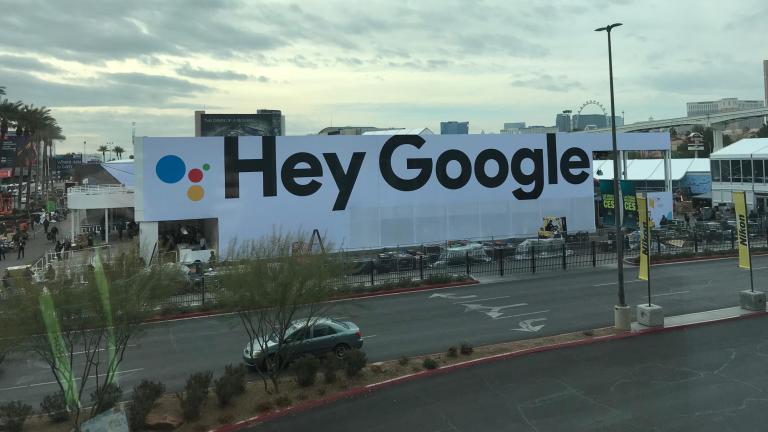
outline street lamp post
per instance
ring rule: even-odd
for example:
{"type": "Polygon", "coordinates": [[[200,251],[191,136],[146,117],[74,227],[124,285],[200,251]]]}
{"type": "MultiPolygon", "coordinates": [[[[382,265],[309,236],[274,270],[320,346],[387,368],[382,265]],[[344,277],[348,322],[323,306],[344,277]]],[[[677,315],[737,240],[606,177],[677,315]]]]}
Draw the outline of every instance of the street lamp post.
{"type": "Polygon", "coordinates": [[[613,174],[614,208],[616,231],[615,239],[616,244],[618,271],[618,304],[614,307],[615,315],[615,328],[623,330],[629,330],[631,325],[631,311],[626,303],[624,285],[623,260],[624,238],[622,228],[622,224],[623,200],[621,194],[619,179],[619,165],[620,161],[616,138],[616,124],[613,81],[612,63],[611,30],[623,24],[619,23],[615,23],[601,28],[595,29],[595,31],[606,31],[608,38],[609,80],[610,90],[611,118],[611,129],[613,160],[613,174]]]}

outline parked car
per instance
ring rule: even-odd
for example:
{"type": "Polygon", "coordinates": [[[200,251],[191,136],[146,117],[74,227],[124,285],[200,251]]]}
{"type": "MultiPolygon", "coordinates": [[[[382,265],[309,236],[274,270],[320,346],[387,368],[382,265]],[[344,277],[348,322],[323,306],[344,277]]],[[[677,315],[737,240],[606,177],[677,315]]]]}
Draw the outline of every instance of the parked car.
{"type": "Polygon", "coordinates": [[[446,248],[441,252],[438,258],[430,267],[435,268],[443,268],[454,265],[465,265],[468,259],[472,263],[490,262],[493,259],[488,255],[484,246],[478,243],[470,243],[465,245],[446,248]]]}
{"type": "Polygon", "coordinates": [[[294,359],[307,355],[322,357],[331,354],[339,358],[343,358],[347,351],[353,348],[359,349],[363,346],[362,333],[357,325],[348,321],[341,321],[331,318],[323,317],[309,320],[305,319],[296,320],[291,324],[286,332],[284,340],[278,351],[278,336],[274,333],[265,339],[257,338],[244,346],[243,353],[244,362],[251,367],[263,367],[266,359],[277,354],[282,361],[289,362],[294,359]]]}

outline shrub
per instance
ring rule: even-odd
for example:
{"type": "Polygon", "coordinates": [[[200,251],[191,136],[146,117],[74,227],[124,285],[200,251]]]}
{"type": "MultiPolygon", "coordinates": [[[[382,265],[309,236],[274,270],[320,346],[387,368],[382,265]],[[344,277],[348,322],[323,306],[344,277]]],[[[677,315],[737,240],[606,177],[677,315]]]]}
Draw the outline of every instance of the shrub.
{"type": "Polygon", "coordinates": [[[234,397],[245,392],[245,367],[242,365],[234,366],[230,364],[225,366],[225,371],[223,375],[214,381],[214,391],[217,397],[220,406],[224,406],[228,405],[234,397]]]}
{"type": "Polygon", "coordinates": [[[277,398],[276,397],[275,404],[279,407],[283,407],[290,406],[292,403],[292,399],[284,395],[277,398]]]}
{"type": "Polygon", "coordinates": [[[0,405],[0,421],[2,425],[1,430],[12,432],[21,432],[23,429],[23,425],[27,418],[33,411],[32,407],[19,401],[12,401],[0,405]]]}
{"type": "Polygon", "coordinates": [[[40,405],[41,413],[46,413],[51,422],[57,423],[65,421],[69,418],[69,413],[67,409],[65,396],[63,392],[59,391],[59,392],[47,395],[44,398],[40,405]]]}
{"type": "Polygon", "coordinates": [[[199,419],[200,415],[200,411],[208,396],[209,392],[209,388],[213,375],[211,371],[193,373],[187,380],[184,393],[177,393],[176,395],[180,403],[183,419],[189,421],[193,421],[199,419]]]}
{"type": "Polygon", "coordinates": [[[343,366],[340,360],[334,356],[328,356],[323,363],[323,369],[324,381],[329,384],[337,381],[337,373],[343,366]]]}
{"type": "Polygon", "coordinates": [[[297,400],[302,401],[306,400],[310,397],[305,393],[300,393],[296,396],[297,400]]]}
{"type": "Polygon", "coordinates": [[[450,358],[456,358],[458,355],[458,349],[456,346],[452,346],[448,348],[447,352],[447,356],[450,358]]]}
{"type": "Polygon", "coordinates": [[[470,344],[465,342],[460,345],[460,353],[463,355],[471,355],[474,351],[473,346],[470,344]]]}
{"type": "Polygon", "coordinates": [[[317,391],[318,396],[324,396],[326,394],[327,390],[325,387],[320,387],[322,388],[318,388],[317,391]]]}
{"type": "Polygon", "coordinates": [[[398,364],[402,366],[406,366],[410,361],[410,360],[407,356],[403,356],[398,360],[398,364]]]}
{"type": "Polygon", "coordinates": [[[122,395],[122,390],[116,383],[109,383],[99,388],[98,388],[91,393],[91,402],[94,403],[94,414],[98,414],[113,408],[119,401],[122,395]]]}
{"type": "Polygon", "coordinates": [[[154,406],[157,401],[165,392],[165,387],[162,383],[146,380],[142,380],[138,385],[134,386],[131,403],[127,415],[130,429],[135,431],[144,429],[146,417],[154,406]]]}
{"type": "Polygon", "coordinates": [[[258,403],[256,407],[257,412],[262,413],[264,413],[270,411],[273,407],[273,406],[272,402],[267,400],[268,401],[263,401],[258,403]]]}
{"type": "Polygon", "coordinates": [[[352,377],[357,376],[360,372],[365,366],[367,362],[367,357],[365,353],[357,349],[352,349],[347,352],[344,358],[345,371],[348,377],[352,377]]]}
{"type": "Polygon", "coordinates": [[[302,387],[308,387],[314,384],[319,367],[319,360],[313,356],[305,356],[295,361],[293,365],[293,371],[296,377],[297,384],[302,387]]]}
{"type": "Polygon", "coordinates": [[[428,370],[432,370],[438,368],[438,362],[434,359],[430,357],[425,357],[422,363],[423,367],[428,370]]]}

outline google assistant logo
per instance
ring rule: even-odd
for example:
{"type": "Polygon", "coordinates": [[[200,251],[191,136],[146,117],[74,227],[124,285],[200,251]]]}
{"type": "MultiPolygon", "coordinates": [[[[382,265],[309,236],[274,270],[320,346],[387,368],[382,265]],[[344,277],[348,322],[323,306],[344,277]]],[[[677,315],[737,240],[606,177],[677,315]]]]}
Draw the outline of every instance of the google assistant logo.
{"type": "MultiPolygon", "coordinates": [[[[167,155],[158,160],[156,167],[156,173],[159,179],[165,183],[172,184],[179,182],[184,178],[185,174],[192,183],[198,183],[202,181],[204,176],[203,171],[208,171],[211,166],[207,163],[203,164],[202,170],[197,168],[190,169],[188,173],[185,162],[179,157],[175,155],[167,155]]],[[[189,187],[187,191],[187,197],[193,201],[200,201],[204,196],[204,188],[196,184],[189,187]]]]}

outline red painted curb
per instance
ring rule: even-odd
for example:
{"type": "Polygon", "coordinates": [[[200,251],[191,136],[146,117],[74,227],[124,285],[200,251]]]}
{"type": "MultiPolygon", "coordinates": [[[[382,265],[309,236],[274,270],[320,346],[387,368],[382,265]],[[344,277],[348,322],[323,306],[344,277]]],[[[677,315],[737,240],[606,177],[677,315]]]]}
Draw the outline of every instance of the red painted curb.
{"type": "MultiPolygon", "coordinates": [[[[442,284],[425,285],[416,287],[406,288],[399,288],[353,294],[331,298],[329,302],[339,301],[343,300],[365,298],[382,296],[400,293],[414,292],[466,286],[479,284],[480,281],[473,279],[463,281],[459,281],[442,284]]],[[[202,317],[224,314],[229,312],[221,310],[212,310],[210,311],[204,311],[183,313],[153,317],[143,321],[145,323],[152,323],[202,317]]]]}
{"type": "Polygon", "coordinates": [[[431,376],[444,374],[449,372],[479,365],[491,363],[541,352],[624,339],[652,334],[680,331],[688,329],[712,324],[765,316],[768,312],[755,312],[755,313],[671,327],[653,328],[636,332],[628,332],[611,335],[565,342],[525,349],[503,354],[475,359],[433,370],[423,371],[362,387],[355,388],[320,399],[306,402],[280,410],[270,412],[231,424],[223,425],[209,432],[233,432],[249,426],[277,419],[293,413],[299,413],[343,399],[347,399],[395,385],[431,376]]]}

